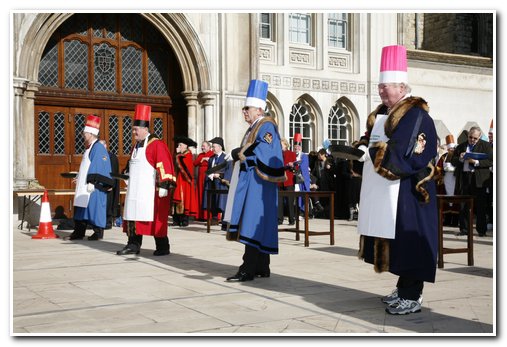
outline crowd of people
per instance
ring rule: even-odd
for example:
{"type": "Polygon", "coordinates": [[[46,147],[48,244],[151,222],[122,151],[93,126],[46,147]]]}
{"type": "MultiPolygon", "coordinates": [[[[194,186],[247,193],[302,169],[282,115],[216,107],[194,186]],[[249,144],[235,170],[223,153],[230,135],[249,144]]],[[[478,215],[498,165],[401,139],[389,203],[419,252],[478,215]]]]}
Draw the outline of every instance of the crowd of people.
{"type": "MultiPolygon", "coordinates": [[[[476,228],[479,236],[484,236],[492,219],[492,128],[489,142],[483,140],[479,127],[471,127],[466,134],[466,140],[456,146],[453,135],[447,136],[445,145],[439,146],[436,130],[426,100],[412,95],[408,82],[405,46],[387,46],[382,49],[380,78],[378,89],[382,102],[367,118],[365,135],[350,145],[362,155],[352,159],[344,159],[331,153],[329,139],[323,142],[322,147],[307,154],[302,151],[302,134],[294,134],[291,148],[289,140],[281,137],[275,119],[264,114],[268,86],[265,81],[251,80],[242,114],[249,127],[238,147],[226,152],[223,138],[217,137],[201,143],[201,153],[193,154],[198,143],[185,136],[175,136],[176,154],[170,154],[167,144],[149,132],[151,109],[148,105],[136,105],[133,129],[135,143],[127,167],[119,171],[105,145],[98,142],[99,118],[89,115],[83,134],[87,148],[76,180],[75,209],[75,230],[69,235],[70,240],[83,239],[87,225],[92,225],[94,233],[89,240],[102,239],[104,228],[118,215],[117,180],[124,180],[127,184],[122,226],[127,238],[126,247],[117,251],[118,255],[139,254],[144,234],[153,236],[156,244],[155,256],[169,255],[168,218],[172,215],[172,226],[186,228],[191,222],[212,219],[213,224],[221,224],[228,240],[237,241],[245,245],[243,260],[237,272],[225,280],[241,282],[270,276],[270,255],[278,254],[278,226],[284,223],[286,216],[289,226],[295,223],[297,209],[302,211],[305,207],[301,197],[295,199],[289,196],[279,200],[278,191],[334,191],[336,197],[334,206],[326,199],[312,198],[308,215],[317,218],[328,218],[332,208],[337,219],[358,220],[359,257],[374,266],[376,272],[388,271],[398,276],[396,288],[382,299],[389,314],[406,314],[420,311],[424,282],[435,282],[437,251],[437,193],[471,195],[475,198],[476,228]]],[[[468,230],[468,207],[464,206],[446,206],[446,223],[459,225],[461,236],[468,230]]]]}

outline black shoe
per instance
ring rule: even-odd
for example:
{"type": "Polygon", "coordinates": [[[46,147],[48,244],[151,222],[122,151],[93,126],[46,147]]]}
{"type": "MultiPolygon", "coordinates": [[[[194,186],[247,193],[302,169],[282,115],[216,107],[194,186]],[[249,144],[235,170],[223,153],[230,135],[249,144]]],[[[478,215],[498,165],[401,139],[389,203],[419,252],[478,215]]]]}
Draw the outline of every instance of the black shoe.
{"type": "Polygon", "coordinates": [[[154,256],[158,256],[169,255],[170,253],[170,251],[168,250],[155,250],[153,253],[154,256]]]}
{"type": "Polygon", "coordinates": [[[278,225],[282,225],[283,223],[283,219],[282,221],[278,220],[278,225]]]}
{"type": "Polygon", "coordinates": [[[264,278],[270,277],[270,272],[256,272],[255,275],[255,277],[259,277],[264,278]]]}
{"type": "Polygon", "coordinates": [[[64,238],[64,240],[81,240],[85,237],[83,236],[77,236],[76,234],[72,233],[70,235],[64,238]]]}
{"type": "Polygon", "coordinates": [[[131,248],[127,245],[121,250],[116,252],[117,255],[137,254],[141,253],[139,249],[137,250],[131,248]]]}
{"type": "Polygon", "coordinates": [[[237,282],[252,281],[254,278],[255,277],[244,272],[239,272],[235,275],[227,278],[226,281],[233,282],[237,282]]]}
{"type": "Polygon", "coordinates": [[[181,222],[180,225],[180,226],[185,227],[189,225],[189,222],[187,221],[183,221],[185,222],[181,222]]]}
{"type": "Polygon", "coordinates": [[[107,223],[104,229],[107,230],[113,229],[112,228],[112,223],[107,223]]]}
{"type": "Polygon", "coordinates": [[[99,240],[103,238],[103,236],[98,234],[99,233],[93,233],[92,235],[88,237],[88,240],[94,241],[95,240],[99,240]]]}
{"type": "Polygon", "coordinates": [[[478,233],[478,236],[481,237],[485,237],[486,235],[485,231],[484,233],[478,233]]]}
{"type": "Polygon", "coordinates": [[[288,224],[289,222],[289,225],[294,225],[295,224],[295,220],[289,220],[288,224]]]}
{"type": "Polygon", "coordinates": [[[454,235],[459,236],[464,236],[468,235],[468,232],[464,230],[462,230],[454,235]]]}

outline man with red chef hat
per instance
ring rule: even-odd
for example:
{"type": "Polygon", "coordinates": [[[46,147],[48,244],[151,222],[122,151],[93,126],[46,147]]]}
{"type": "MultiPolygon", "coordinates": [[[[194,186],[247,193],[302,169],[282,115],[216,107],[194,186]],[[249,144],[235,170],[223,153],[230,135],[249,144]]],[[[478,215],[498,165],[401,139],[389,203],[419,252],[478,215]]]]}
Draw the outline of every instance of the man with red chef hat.
{"type": "Polygon", "coordinates": [[[128,244],[121,250],[117,251],[117,255],[134,254],[139,254],[142,242],[143,235],[151,235],[155,237],[156,249],[153,254],[157,256],[170,254],[170,247],[167,232],[167,225],[170,201],[169,190],[175,183],[173,160],[166,144],[154,135],[149,133],[149,124],[151,116],[151,106],[138,104],[135,109],[135,117],[132,130],[136,143],[132,151],[127,167],[124,171],[129,177],[123,217],[124,221],[123,228],[128,237],[128,244]]]}

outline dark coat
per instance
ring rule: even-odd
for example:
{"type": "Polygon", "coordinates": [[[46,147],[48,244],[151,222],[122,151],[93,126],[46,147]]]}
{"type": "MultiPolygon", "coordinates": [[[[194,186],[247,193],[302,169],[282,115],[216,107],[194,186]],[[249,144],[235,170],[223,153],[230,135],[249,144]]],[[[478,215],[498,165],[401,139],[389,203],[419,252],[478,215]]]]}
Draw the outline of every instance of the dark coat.
{"type": "MultiPolygon", "coordinates": [[[[483,140],[478,140],[472,152],[489,154],[487,159],[479,160],[479,165],[474,168],[475,176],[475,183],[477,188],[481,188],[486,186],[488,180],[491,176],[491,172],[489,169],[493,164],[493,153],[491,144],[483,140]]],[[[456,168],[455,172],[456,180],[455,194],[462,194],[463,190],[463,182],[462,180],[464,163],[459,160],[461,153],[466,152],[468,141],[458,144],[456,148],[451,162],[456,168]]]]}
{"type": "MultiPolygon", "coordinates": [[[[395,239],[387,239],[361,235],[360,255],[366,262],[374,264],[377,272],[388,271],[396,275],[431,282],[435,281],[438,242],[438,228],[436,194],[436,186],[433,179],[434,169],[433,162],[437,152],[437,137],[434,123],[428,112],[428,106],[422,98],[410,97],[399,102],[391,111],[385,125],[386,134],[389,138],[388,143],[380,142],[368,149],[376,172],[388,180],[400,180],[395,228],[395,239]],[[419,113],[423,117],[417,134],[425,138],[425,145],[411,146],[410,141],[419,113]]],[[[386,111],[379,106],[368,118],[368,123],[373,126],[376,115],[386,111]]],[[[379,216],[371,215],[366,217],[374,221],[379,216]]],[[[387,203],[382,201],[368,202],[378,204],[387,203]]],[[[371,133],[371,127],[367,130],[371,133]]]]}

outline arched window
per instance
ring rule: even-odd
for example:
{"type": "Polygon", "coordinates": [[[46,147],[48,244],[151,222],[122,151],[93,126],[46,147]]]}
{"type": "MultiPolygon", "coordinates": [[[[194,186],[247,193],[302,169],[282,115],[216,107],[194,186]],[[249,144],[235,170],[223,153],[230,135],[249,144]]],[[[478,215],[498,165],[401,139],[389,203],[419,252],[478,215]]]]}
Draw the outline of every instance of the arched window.
{"type": "Polygon", "coordinates": [[[313,143],[314,116],[310,113],[310,108],[302,102],[300,102],[293,105],[289,117],[289,129],[290,143],[292,147],[293,145],[294,134],[298,133],[302,134],[302,148],[303,152],[307,153],[314,149],[313,143]]]}
{"type": "Polygon", "coordinates": [[[87,14],[83,13],[73,15],[71,20],[67,20],[53,35],[45,49],[41,60],[39,72],[39,81],[43,87],[63,89],[69,89],[79,92],[90,92],[100,94],[107,93],[111,94],[136,96],[143,95],[162,97],[168,97],[170,89],[169,66],[171,62],[167,60],[167,52],[173,52],[159,32],[146,22],[144,18],[136,14],[87,14]]]}
{"type": "Polygon", "coordinates": [[[347,108],[342,106],[340,103],[336,103],[330,110],[328,118],[328,139],[334,144],[350,144],[352,141],[352,120],[347,108]]]}

